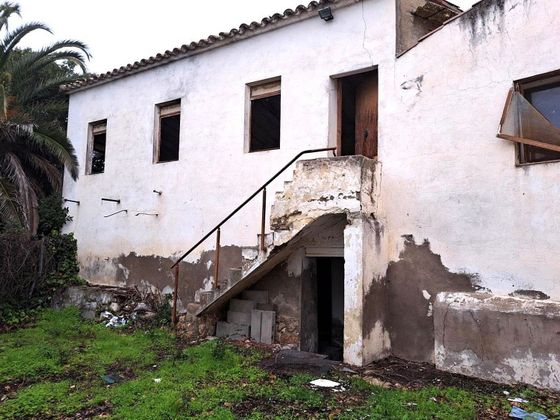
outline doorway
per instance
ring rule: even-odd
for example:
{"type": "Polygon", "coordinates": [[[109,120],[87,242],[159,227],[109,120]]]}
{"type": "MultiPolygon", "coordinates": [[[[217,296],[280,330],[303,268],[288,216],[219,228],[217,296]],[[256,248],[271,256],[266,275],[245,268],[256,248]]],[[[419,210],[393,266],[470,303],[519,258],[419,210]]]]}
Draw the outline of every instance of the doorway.
{"type": "Polygon", "coordinates": [[[343,356],[343,352],[344,334],[343,330],[344,322],[344,258],[336,257],[320,257],[316,259],[317,321],[317,349],[318,353],[327,355],[331,360],[342,360],[343,356]]]}
{"type": "Polygon", "coordinates": [[[371,70],[337,79],[337,109],[338,116],[337,141],[338,155],[361,155],[371,158],[377,157],[378,141],[378,70],[371,70]]]}

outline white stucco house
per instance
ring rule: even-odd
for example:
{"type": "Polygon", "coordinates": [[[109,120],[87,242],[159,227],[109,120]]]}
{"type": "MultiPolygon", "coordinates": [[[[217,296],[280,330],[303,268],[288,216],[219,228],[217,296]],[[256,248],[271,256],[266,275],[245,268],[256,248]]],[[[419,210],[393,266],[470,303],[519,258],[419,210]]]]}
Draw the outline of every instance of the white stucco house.
{"type": "Polygon", "coordinates": [[[158,55],[64,87],[70,96],[68,131],[82,166],[78,181],[65,177],[64,192],[73,219],[66,228],[77,237],[82,275],[93,284],[148,286],[175,295],[180,328],[189,334],[248,335],[262,342],[275,341],[360,365],[391,355],[434,363],[442,369],[504,382],[520,381],[560,390],[560,53],[560,4],[555,0],[484,0],[465,12],[444,0],[320,0],[158,55]]]}

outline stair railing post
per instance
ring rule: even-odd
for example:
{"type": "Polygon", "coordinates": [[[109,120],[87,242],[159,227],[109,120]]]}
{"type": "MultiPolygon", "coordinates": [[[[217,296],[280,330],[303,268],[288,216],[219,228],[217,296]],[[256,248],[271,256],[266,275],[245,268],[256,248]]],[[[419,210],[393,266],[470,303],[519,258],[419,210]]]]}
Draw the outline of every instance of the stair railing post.
{"type": "Polygon", "coordinates": [[[261,219],[261,228],[260,245],[260,249],[263,253],[265,250],[265,233],[266,211],[266,188],[267,187],[263,188],[262,206],[261,219]]]}
{"type": "Polygon", "coordinates": [[[174,282],[174,291],[173,295],[172,312],[172,323],[173,327],[175,327],[177,323],[177,302],[178,296],[179,274],[179,265],[176,265],[173,270],[174,282]]]}
{"type": "Polygon", "coordinates": [[[220,287],[218,277],[219,279],[219,273],[220,251],[220,242],[221,228],[218,228],[216,234],[216,251],[215,255],[214,274],[214,289],[219,289],[220,287]]]}

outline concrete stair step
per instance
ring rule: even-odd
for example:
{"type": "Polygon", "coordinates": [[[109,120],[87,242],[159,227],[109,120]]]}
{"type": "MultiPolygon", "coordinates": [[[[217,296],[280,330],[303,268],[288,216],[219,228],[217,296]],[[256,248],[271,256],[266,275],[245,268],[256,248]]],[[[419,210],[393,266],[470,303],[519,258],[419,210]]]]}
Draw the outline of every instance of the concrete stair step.
{"type": "Polygon", "coordinates": [[[216,291],[203,291],[205,292],[200,292],[200,306],[204,306],[208,304],[214,300],[216,296],[217,296],[216,291]]]}
{"type": "Polygon", "coordinates": [[[271,303],[257,303],[257,310],[266,311],[275,311],[274,305],[271,303]]]}
{"type": "Polygon", "coordinates": [[[231,268],[230,271],[229,279],[228,280],[227,287],[231,287],[240,280],[241,280],[242,276],[242,269],[240,268],[231,268]]]}
{"type": "Polygon", "coordinates": [[[256,308],[257,302],[249,300],[239,299],[234,298],[230,300],[229,305],[229,309],[230,311],[241,312],[249,313],[250,314],[252,310],[256,308]]]}
{"type": "Polygon", "coordinates": [[[250,327],[247,325],[241,325],[233,323],[222,321],[218,321],[217,325],[216,334],[217,337],[222,337],[226,338],[239,339],[249,337],[250,333],[250,327]]]}
{"type": "Polygon", "coordinates": [[[245,246],[241,248],[242,260],[245,261],[254,261],[258,256],[258,247],[254,246],[245,246]]]}
{"type": "MultiPolygon", "coordinates": [[[[265,233],[265,237],[264,242],[266,248],[268,248],[274,245],[274,232],[268,232],[270,233],[265,233]]],[[[259,247],[260,245],[260,240],[261,234],[257,234],[257,243],[259,247]]]]}
{"type": "Polygon", "coordinates": [[[263,304],[268,303],[268,291],[264,290],[246,290],[241,293],[241,298],[247,300],[255,301],[258,304],[263,304]]]}
{"type": "Polygon", "coordinates": [[[249,312],[243,312],[231,311],[231,310],[227,312],[227,322],[230,323],[241,325],[245,325],[247,326],[251,325],[251,313],[249,312]]]}

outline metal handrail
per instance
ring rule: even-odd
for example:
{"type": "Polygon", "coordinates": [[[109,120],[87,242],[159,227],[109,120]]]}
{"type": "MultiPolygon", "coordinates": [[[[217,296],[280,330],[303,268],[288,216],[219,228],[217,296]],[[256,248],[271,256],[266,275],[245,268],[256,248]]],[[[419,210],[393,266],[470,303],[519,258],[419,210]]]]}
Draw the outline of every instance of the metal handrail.
{"type": "Polygon", "coordinates": [[[174,326],[177,322],[177,301],[179,281],[179,263],[183,260],[214,233],[217,232],[216,241],[216,254],[214,268],[214,287],[219,289],[219,282],[218,278],[219,272],[220,246],[220,239],[221,227],[239,211],[261,192],[263,192],[262,205],[261,225],[260,248],[264,252],[265,245],[264,241],[265,231],[266,203],[266,187],[271,183],[289,167],[303,155],[306,154],[330,151],[336,152],[337,147],[329,147],[327,148],[313,149],[305,150],[299,153],[293,158],[274,175],[251,195],[241,204],[205,235],[199,241],[183,254],[179,258],[170,268],[173,272],[174,282],[174,290],[172,308],[172,323],[174,326]]]}
{"type": "Polygon", "coordinates": [[[336,151],[336,147],[328,147],[330,148],[313,149],[305,150],[296,155],[295,157],[264,184],[258,189],[248,198],[234,210],[200,240],[180,257],[169,269],[173,269],[177,265],[215,232],[232,217],[255,197],[297,160],[304,154],[315,153],[326,151],[336,151]]]}

